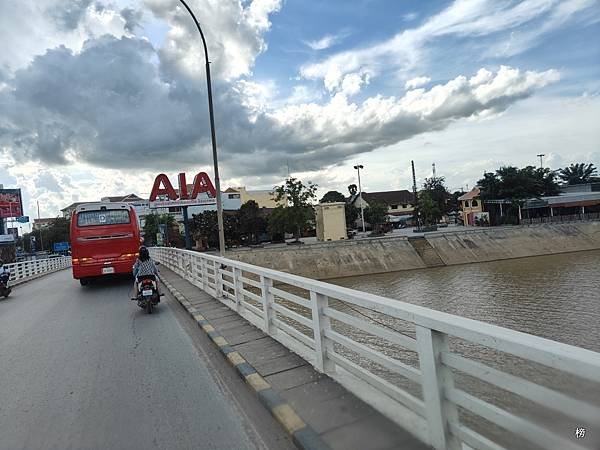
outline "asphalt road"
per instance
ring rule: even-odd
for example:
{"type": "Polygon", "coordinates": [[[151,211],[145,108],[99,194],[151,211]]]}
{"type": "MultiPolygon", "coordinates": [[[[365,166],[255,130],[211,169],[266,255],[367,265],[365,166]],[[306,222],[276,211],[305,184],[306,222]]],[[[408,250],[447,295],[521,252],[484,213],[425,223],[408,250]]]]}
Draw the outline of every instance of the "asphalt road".
{"type": "Polygon", "coordinates": [[[84,288],[71,278],[70,271],[66,270],[16,287],[8,300],[0,300],[0,449],[236,449],[293,449],[293,444],[210,342],[187,316],[178,303],[167,295],[153,315],[148,315],[129,300],[130,280],[114,280],[84,288]]]}

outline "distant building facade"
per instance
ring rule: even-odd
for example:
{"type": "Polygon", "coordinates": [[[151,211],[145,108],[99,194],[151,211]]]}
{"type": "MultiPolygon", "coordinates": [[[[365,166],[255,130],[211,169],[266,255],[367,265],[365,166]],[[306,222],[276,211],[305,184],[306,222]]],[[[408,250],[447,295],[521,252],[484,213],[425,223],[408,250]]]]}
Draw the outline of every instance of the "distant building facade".
{"type": "Polygon", "coordinates": [[[226,193],[230,195],[240,194],[241,205],[251,200],[255,201],[258,204],[259,208],[275,208],[278,206],[285,206],[285,201],[279,201],[274,200],[275,194],[274,190],[247,190],[246,187],[235,187],[227,190],[226,193]]]}
{"type": "Polygon", "coordinates": [[[33,230],[37,230],[46,229],[50,227],[55,219],[57,218],[38,218],[40,219],[35,219],[34,218],[32,228],[33,226],[33,230]]]}
{"type": "Polygon", "coordinates": [[[484,210],[484,206],[480,196],[481,192],[479,187],[475,187],[457,199],[461,205],[461,212],[463,224],[466,226],[475,226],[478,218],[483,216],[484,210]]]}

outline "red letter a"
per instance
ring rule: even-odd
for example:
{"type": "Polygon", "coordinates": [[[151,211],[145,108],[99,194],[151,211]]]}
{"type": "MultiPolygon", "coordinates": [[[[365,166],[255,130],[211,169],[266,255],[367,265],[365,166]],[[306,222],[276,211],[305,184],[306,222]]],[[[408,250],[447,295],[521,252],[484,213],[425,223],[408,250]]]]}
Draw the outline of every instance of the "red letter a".
{"type": "Polygon", "coordinates": [[[159,174],[156,178],[153,186],[149,200],[153,203],[159,195],[165,195],[171,200],[177,200],[177,194],[175,191],[168,178],[165,174],[159,174]],[[165,187],[161,189],[161,183],[165,187]]]}

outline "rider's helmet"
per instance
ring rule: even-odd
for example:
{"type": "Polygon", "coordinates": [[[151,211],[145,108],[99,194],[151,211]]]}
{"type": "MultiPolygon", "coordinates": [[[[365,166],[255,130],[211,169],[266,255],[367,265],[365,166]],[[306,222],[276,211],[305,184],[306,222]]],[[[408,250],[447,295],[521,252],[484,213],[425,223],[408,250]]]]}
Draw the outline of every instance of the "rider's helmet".
{"type": "Polygon", "coordinates": [[[146,261],[150,259],[149,251],[148,251],[147,247],[143,246],[141,246],[139,250],[139,259],[142,261],[146,261]]]}

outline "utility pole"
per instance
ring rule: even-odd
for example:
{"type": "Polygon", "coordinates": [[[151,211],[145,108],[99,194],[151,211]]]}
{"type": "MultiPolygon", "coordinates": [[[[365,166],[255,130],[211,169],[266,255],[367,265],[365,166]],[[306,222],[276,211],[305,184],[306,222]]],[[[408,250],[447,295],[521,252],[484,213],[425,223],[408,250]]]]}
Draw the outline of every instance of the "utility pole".
{"type": "Polygon", "coordinates": [[[417,225],[417,229],[420,229],[419,211],[418,204],[418,196],[417,191],[416,176],[415,171],[414,162],[415,161],[411,160],[411,164],[413,181],[413,188],[414,206],[414,210],[415,220],[417,225]]]}
{"type": "Polygon", "coordinates": [[[360,204],[361,215],[362,227],[362,231],[365,232],[364,210],[363,204],[362,191],[360,173],[360,169],[362,169],[365,167],[362,165],[356,165],[355,164],[354,169],[356,169],[358,173],[359,192],[360,204]]]}
{"type": "Polygon", "coordinates": [[[432,163],[432,171],[433,177],[435,180],[436,176],[436,164],[434,163],[432,163]]]}
{"type": "Polygon", "coordinates": [[[544,154],[539,154],[536,156],[540,158],[540,168],[544,169],[543,168],[543,157],[546,155],[544,154]]]}

